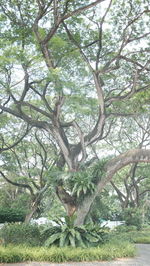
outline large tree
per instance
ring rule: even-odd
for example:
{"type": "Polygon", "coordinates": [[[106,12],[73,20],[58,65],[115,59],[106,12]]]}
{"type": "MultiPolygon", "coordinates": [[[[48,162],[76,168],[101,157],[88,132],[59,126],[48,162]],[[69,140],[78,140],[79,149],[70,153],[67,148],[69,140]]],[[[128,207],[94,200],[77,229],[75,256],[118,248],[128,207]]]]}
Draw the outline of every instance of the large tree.
{"type": "MultiPolygon", "coordinates": [[[[33,127],[47,131],[51,134],[51,138],[59,153],[57,165],[61,171],[70,172],[70,178],[74,178],[74,174],[90,166],[95,157],[93,152],[92,145],[106,138],[111,132],[111,127],[119,117],[126,117],[149,111],[148,105],[150,80],[149,55],[149,38],[150,32],[148,27],[150,11],[149,6],[149,1],[143,1],[139,4],[139,0],[115,1],[95,0],[97,1],[47,0],[26,1],[14,0],[0,1],[1,13],[0,17],[1,25],[1,38],[0,42],[1,56],[1,78],[0,82],[1,92],[0,107],[1,115],[14,116],[22,123],[22,121],[33,127]]],[[[63,179],[58,185],[56,190],[59,198],[67,210],[68,215],[72,215],[76,210],[77,214],[76,224],[83,223],[92,203],[96,196],[112,178],[115,173],[127,164],[141,162],[150,162],[150,150],[133,149],[121,154],[110,160],[100,163],[95,192],[85,194],[81,202],[65,190],[63,179]]]]}

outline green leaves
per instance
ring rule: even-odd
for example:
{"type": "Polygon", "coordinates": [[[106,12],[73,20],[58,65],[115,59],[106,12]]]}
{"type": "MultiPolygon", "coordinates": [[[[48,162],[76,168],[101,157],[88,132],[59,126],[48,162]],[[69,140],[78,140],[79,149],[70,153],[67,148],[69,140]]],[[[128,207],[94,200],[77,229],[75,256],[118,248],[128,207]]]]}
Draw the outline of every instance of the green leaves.
{"type": "Polygon", "coordinates": [[[9,208],[0,208],[0,223],[13,222],[18,222],[22,221],[23,222],[25,218],[26,213],[23,209],[9,208]]]}
{"type": "Polygon", "coordinates": [[[84,197],[86,195],[94,193],[96,189],[97,182],[103,177],[105,173],[104,166],[108,159],[106,159],[108,158],[104,159],[90,167],[86,170],[82,170],[73,174],[73,175],[71,178],[70,183],[72,187],[72,194],[77,196],[78,199],[80,199],[84,197]]]}
{"type": "Polygon", "coordinates": [[[49,228],[45,228],[42,235],[46,236],[45,246],[50,247],[48,246],[55,245],[61,247],[67,246],[76,247],[84,247],[96,246],[102,243],[106,240],[106,235],[102,229],[98,226],[92,225],[87,225],[78,227],[74,226],[74,221],[76,217],[74,214],[73,216],[69,217],[65,216],[65,222],[63,222],[58,226],[54,226],[49,228]]]}
{"type": "Polygon", "coordinates": [[[82,197],[88,194],[88,193],[91,194],[95,191],[95,187],[96,189],[94,182],[93,184],[91,180],[92,178],[91,173],[89,173],[85,171],[80,171],[82,172],[79,172],[75,174],[74,173],[73,179],[74,185],[72,190],[72,194],[76,195],[78,199],[79,198],[80,198],[81,195],[82,197]]]}
{"type": "Polygon", "coordinates": [[[34,225],[22,223],[11,223],[9,224],[5,224],[3,228],[0,232],[1,236],[4,241],[5,246],[6,245],[10,244],[15,245],[19,245],[21,244],[29,246],[39,246],[41,241],[40,236],[40,231],[38,225],[34,224],[34,225]]]}
{"type": "Polygon", "coordinates": [[[60,239],[60,233],[56,233],[52,235],[50,235],[52,236],[45,241],[45,246],[48,247],[52,245],[52,244],[56,242],[56,240],[60,239]]]}

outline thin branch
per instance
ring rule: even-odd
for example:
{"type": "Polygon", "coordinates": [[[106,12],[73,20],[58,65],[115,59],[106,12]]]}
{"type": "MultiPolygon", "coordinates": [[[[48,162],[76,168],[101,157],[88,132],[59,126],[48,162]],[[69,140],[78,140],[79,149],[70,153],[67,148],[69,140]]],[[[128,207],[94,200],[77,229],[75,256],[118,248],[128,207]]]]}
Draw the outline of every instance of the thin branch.
{"type": "Polygon", "coordinates": [[[29,75],[27,69],[28,68],[24,65],[22,65],[22,66],[24,70],[25,75],[24,78],[25,82],[24,83],[24,88],[22,94],[20,98],[20,101],[23,101],[29,89],[29,75]]]}
{"type": "Polygon", "coordinates": [[[1,176],[9,183],[15,186],[22,187],[23,187],[29,190],[32,196],[34,195],[32,188],[27,184],[23,184],[15,182],[6,177],[6,176],[1,170],[0,172],[1,176]]]}
{"type": "Polygon", "coordinates": [[[103,24],[108,13],[110,9],[112,2],[112,0],[110,0],[109,4],[102,18],[100,23],[99,34],[99,46],[96,58],[96,70],[98,70],[99,62],[100,54],[102,47],[102,30],[103,24]]]}
{"type": "Polygon", "coordinates": [[[57,119],[59,119],[61,111],[61,107],[63,106],[65,100],[64,96],[59,96],[56,101],[54,109],[54,112],[57,119]]]}
{"type": "Polygon", "coordinates": [[[50,114],[43,110],[27,102],[23,101],[18,101],[18,104],[22,106],[26,106],[38,112],[39,113],[40,113],[45,116],[52,119],[52,118],[51,114],[50,114]]]}
{"type": "Polygon", "coordinates": [[[65,29],[69,39],[79,50],[82,57],[87,64],[88,68],[92,71],[93,71],[93,69],[87,57],[83,51],[81,47],[78,42],[77,42],[73,36],[65,23],[63,21],[63,25],[65,29]]]}
{"type": "Polygon", "coordinates": [[[124,203],[125,198],[126,200],[126,197],[118,188],[113,181],[110,181],[111,184],[117,193],[122,203],[123,201],[124,203]],[[123,200],[123,199],[124,199],[124,200],[123,200]]]}
{"type": "Polygon", "coordinates": [[[76,121],[75,122],[74,120],[73,125],[77,131],[78,133],[79,138],[81,143],[82,151],[82,157],[80,161],[80,164],[85,161],[86,157],[87,157],[86,148],[85,142],[84,139],[84,135],[81,129],[76,121]]]}
{"type": "MultiPolygon", "coordinates": [[[[6,106],[4,105],[8,105],[7,104],[10,100],[10,96],[8,96],[8,98],[3,104],[4,108],[6,106]]],[[[3,109],[1,109],[0,114],[2,114],[3,113],[3,109]]]]}
{"type": "Polygon", "coordinates": [[[49,42],[49,41],[53,36],[57,30],[60,24],[66,20],[67,19],[73,16],[75,16],[81,13],[82,12],[87,10],[91,8],[92,7],[93,7],[102,2],[106,0],[97,0],[90,4],[79,8],[80,9],[77,9],[63,16],[58,18],[57,20],[57,24],[51,29],[43,41],[43,44],[45,44],[49,42]]]}
{"type": "Polygon", "coordinates": [[[40,184],[42,188],[43,185],[43,180],[44,182],[43,177],[44,168],[46,168],[47,154],[47,152],[43,144],[39,138],[37,134],[37,132],[35,132],[35,136],[36,140],[37,141],[39,145],[42,149],[44,153],[44,158],[41,153],[38,153],[41,159],[42,163],[42,167],[40,173],[40,184]]]}
{"type": "Polygon", "coordinates": [[[63,20],[65,20],[69,18],[70,17],[80,14],[80,13],[89,9],[92,7],[96,6],[96,5],[101,3],[102,2],[106,0],[96,0],[98,1],[93,1],[95,2],[91,3],[88,5],[81,7],[80,8],[73,11],[67,14],[63,17],[63,20]]]}

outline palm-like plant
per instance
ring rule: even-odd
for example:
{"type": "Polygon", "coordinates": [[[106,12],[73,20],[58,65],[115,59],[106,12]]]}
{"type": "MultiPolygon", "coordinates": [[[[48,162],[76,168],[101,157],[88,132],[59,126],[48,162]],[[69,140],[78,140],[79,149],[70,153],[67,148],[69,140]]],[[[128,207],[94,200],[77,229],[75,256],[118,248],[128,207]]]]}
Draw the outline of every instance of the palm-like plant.
{"type": "Polygon", "coordinates": [[[52,227],[46,227],[43,231],[43,235],[45,239],[45,246],[50,246],[55,245],[61,247],[67,246],[78,247],[84,247],[82,248],[93,246],[97,246],[103,243],[106,239],[106,234],[103,229],[98,226],[92,225],[83,225],[79,227],[73,225],[76,217],[75,218],[75,215],[70,217],[66,216],[64,221],[60,220],[60,219],[56,221],[57,225],[52,227]]]}

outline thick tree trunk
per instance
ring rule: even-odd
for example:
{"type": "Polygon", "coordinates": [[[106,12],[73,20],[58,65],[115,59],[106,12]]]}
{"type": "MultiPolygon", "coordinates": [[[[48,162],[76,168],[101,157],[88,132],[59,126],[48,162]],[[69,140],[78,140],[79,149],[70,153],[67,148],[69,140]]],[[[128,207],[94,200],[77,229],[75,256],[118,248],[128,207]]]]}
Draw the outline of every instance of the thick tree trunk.
{"type": "Polygon", "coordinates": [[[75,199],[67,192],[66,191],[63,187],[64,186],[57,186],[56,192],[59,199],[62,203],[65,209],[68,216],[72,216],[75,212],[76,210],[76,206],[75,199]]]}
{"type": "Polygon", "coordinates": [[[89,197],[82,203],[81,204],[78,208],[76,213],[77,215],[75,222],[75,225],[78,226],[83,225],[85,221],[86,216],[87,216],[91,208],[93,202],[96,196],[94,195],[93,195],[89,197]]]}

